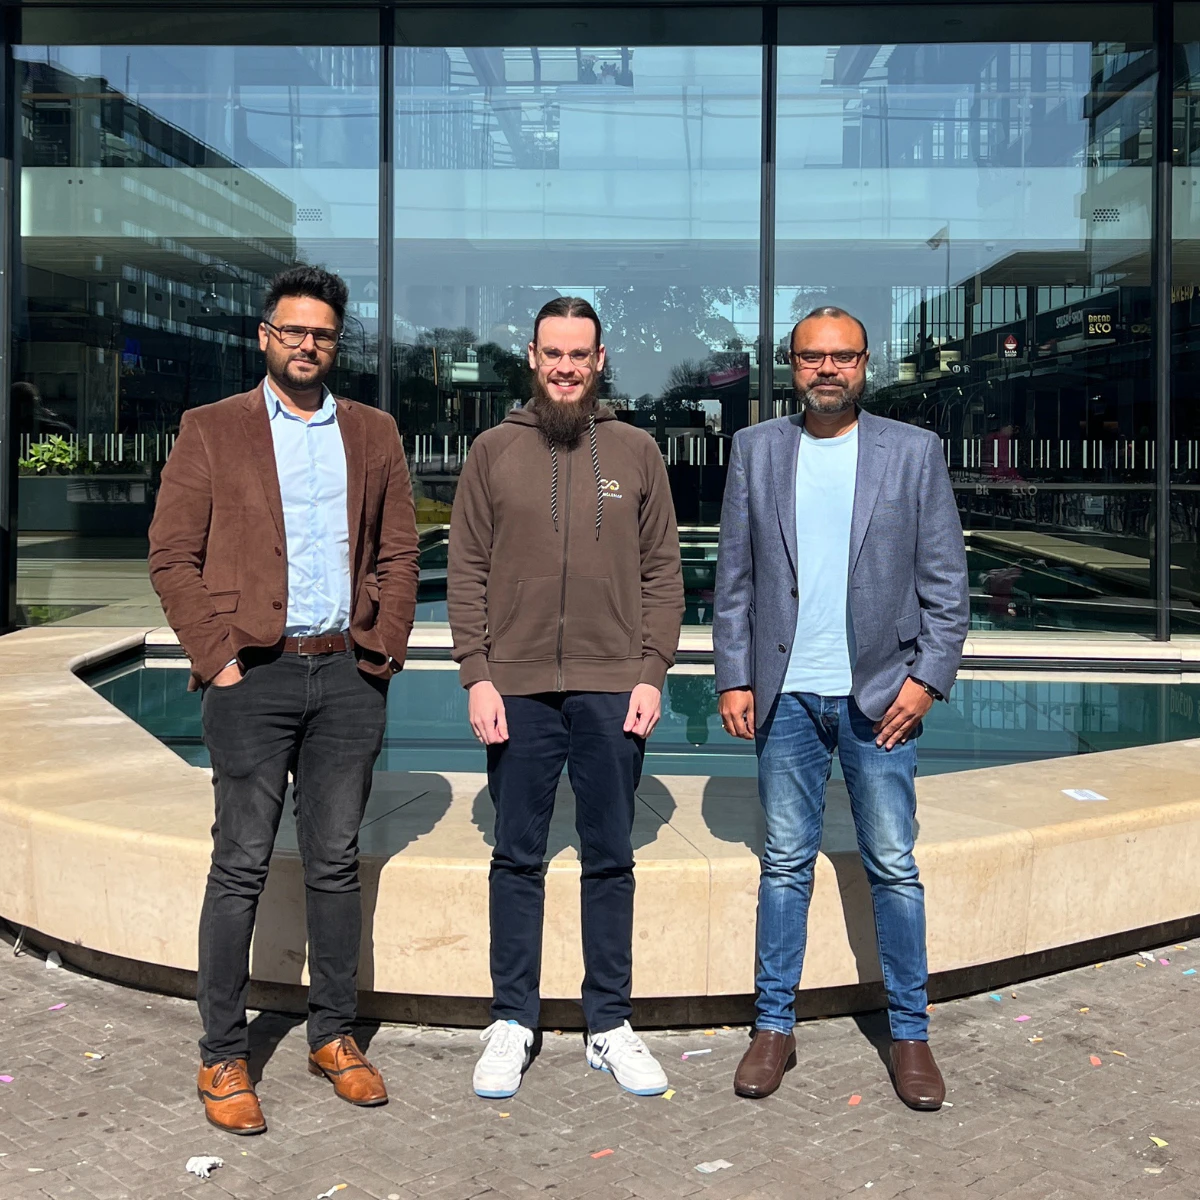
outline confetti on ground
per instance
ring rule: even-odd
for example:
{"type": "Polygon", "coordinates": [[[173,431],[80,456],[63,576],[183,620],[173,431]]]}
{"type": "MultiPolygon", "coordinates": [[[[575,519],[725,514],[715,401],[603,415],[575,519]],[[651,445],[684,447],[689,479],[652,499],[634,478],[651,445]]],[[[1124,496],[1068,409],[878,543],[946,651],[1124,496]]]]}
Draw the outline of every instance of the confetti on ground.
{"type": "Polygon", "coordinates": [[[187,1160],[184,1170],[204,1179],[210,1178],[211,1170],[225,1165],[222,1158],[214,1156],[193,1156],[187,1160]]]}
{"type": "Polygon", "coordinates": [[[1143,959],[1151,962],[1155,961],[1155,955],[1151,952],[1143,951],[1139,953],[1139,957],[1143,959]]]}
{"type": "Polygon", "coordinates": [[[1035,1036],[1028,1039],[1031,1044],[1041,1043],[1043,1040],[1043,1038],[1039,1036],[1035,1036]]]}
{"type": "Polygon", "coordinates": [[[8,1084],[13,1082],[13,1077],[9,1075],[0,1075],[0,1083],[8,1084]]]}
{"type": "Polygon", "coordinates": [[[1144,969],[1146,965],[1144,962],[1139,961],[1134,965],[1138,968],[1144,969]]]}
{"type": "Polygon", "coordinates": [[[859,1105],[862,1100],[862,1096],[859,1094],[853,1094],[848,1101],[848,1105],[852,1107],[859,1105]]]}
{"type": "Polygon", "coordinates": [[[663,1098],[666,1100],[671,1100],[675,1096],[676,1092],[674,1089],[667,1089],[663,1094],[663,1098]]]}
{"type": "Polygon", "coordinates": [[[501,1112],[498,1114],[500,1118],[505,1119],[510,1118],[511,1114],[507,1112],[501,1112]]]}
{"type": "Polygon", "coordinates": [[[732,1167],[732,1163],[723,1159],[720,1159],[698,1164],[695,1169],[700,1172],[707,1174],[732,1167]]]}
{"type": "Polygon", "coordinates": [[[1079,1013],[1086,1014],[1090,1012],[1090,1007],[1085,1007],[1078,1009],[1079,1013]]]}
{"type": "Polygon", "coordinates": [[[93,1060],[101,1060],[105,1058],[105,1054],[101,1052],[88,1052],[84,1052],[83,1057],[93,1060]]]}
{"type": "Polygon", "coordinates": [[[54,969],[61,969],[62,965],[62,961],[61,957],[57,951],[51,951],[47,956],[45,963],[45,968],[49,970],[54,969]]]}
{"type": "Polygon", "coordinates": [[[1090,1055],[1090,1062],[1093,1067],[1098,1067],[1102,1066],[1102,1061],[1099,1057],[1095,1055],[1090,1055]]]}
{"type": "Polygon", "coordinates": [[[704,1032],[704,1036],[713,1037],[716,1033],[716,1029],[706,1029],[704,1032]]]}
{"type": "Polygon", "coordinates": [[[318,1195],[316,1200],[328,1200],[338,1192],[346,1189],[349,1185],[342,1183],[332,1187],[325,1192],[318,1195]]]}
{"type": "Polygon", "coordinates": [[[1150,1135],[1151,1142],[1158,1148],[1164,1148],[1168,1146],[1168,1142],[1154,1135],[1150,1135]]]}
{"type": "Polygon", "coordinates": [[[1185,951],[1189,948],[1185,945],[1175,945],[1173,948],[1178,951],[1185,951]]]}
{"type": "Polygon", "coordinates": [[[1184,970],[1183,975],[1186,976],[1196,975],[1196,971],[1193,967],[1193,969],[1184,970]]]}
{"type": "Polygon", "coordinates": [[[1031,1018],[1028,1014],[1023,1014],[1013,1019],[1016,1022],[1025,1022],[1030,1020],[1031,1018]]]}
{"type": "Polygon", "coordinates": [[[1144,1167],[1144,1173],[1151,1175],[1158,1175],[1162,1174],[1164,1169],[1160,1167],[1144,1167]]]}
{"type": "Polygon", "coordinates": [[[590,1157],[596,1159],[612,1155],[615,1151],[609,1147],[595,1152],[593,1152],[590,1157]]]}
{"type": "Polygon", "coordinates": [[[1167,966],[1171,965],[1169,959],[1163,958],[1159,958],[1158,961],[1160,965],[1167,966]]]}
{"type": "Polygon", "coordinates": [[[1103,965],[1104,964],[1094,964],[1094,969],[1098,970],[1102,969],[1103,965]]]}
{"type": "Polygon", "coordinates": [[[987,997],[991,1000],[997,1003],[1002,1003],[1002,998],[999,994],[993,993],[987,997]]]}
{"type": "Polygon", "coordinates": [[[1110,1051],[1111,1054],[1124,1058],[1128,1057],[1124,1052],[1118,1051],[1110,1051]]]}
{"type": "Polygon", "coordinates": [[[712,1053],[711,1048],[688,1051],[681,1054],[681,1060],[687,1061],[689,1058],[712,1053]]]}
{"type": "Polygon", "coordinates": [[[59,1011],[63,1009],[67,1006],[66,1002],[62,1002],[51,1007],[47,1010],[52,1012],[59,1011]]]}

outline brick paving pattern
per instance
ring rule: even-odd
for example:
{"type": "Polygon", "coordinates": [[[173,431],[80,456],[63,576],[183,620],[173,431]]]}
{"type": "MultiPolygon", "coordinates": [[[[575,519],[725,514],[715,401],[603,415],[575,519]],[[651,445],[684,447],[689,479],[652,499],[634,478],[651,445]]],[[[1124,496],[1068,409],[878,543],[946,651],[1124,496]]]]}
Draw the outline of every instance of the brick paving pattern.
{"type": "Polygon", "coordinates": [[[1200,948],[1159,950],[1169,967],[1134,956],[1004,989],[999,1002],[983,995],[937,1005],[932,1034],[952,1104],[937,1114],[910,1113],[893,1095],[878,1050],[880,1018],[812,1021],[798,1028],[799,1064],[774,1098],[757,1103],[734,1098],[730,1081],[747,1036],[745,1028],[654,1032],[646,1040],[667,1066],[676,1095],[669,1099],[634,1099],[585,1065],[580,1036],[548,1034],[518,1096],[508,1101],[481,1101],[470,1093],[471,1068],[480,1047],[476,1031],[392,1026],[363,1030],[393,1095],[388,1107],[361,1111],[337,1100],[328,1085],[306,1075],[303,1028],[294,1018],[262,1013],[253,1021],[268,1134],[251,1140],[229,1137],[206,1125],[194,1089],[198,1024],[192,1003],[116,986],[67,970],[49,971],[34,953],[17,958],[0,942],[0,1077],[0,1176],[3,1200],[141,1200],[312,1199],[342,1183],[335,1200],[469,1200],[704,1197],[708,1200],[867,1197],[1087,1200],[1200,1197],[1200,1038],[1196,1031],[1200,978],[1182,972],[1200,961],[1200,948]],[[200,1153],[222,1156],[226,1162],[206,1182],[184,1172],[185,1160],[200,1153]],[[705,1176],[695,1165],[718,1158],[733,1166],[705,1176]],[[681,1062],[682,1051],[702,1048],[712,1053],[681,1062]]]}

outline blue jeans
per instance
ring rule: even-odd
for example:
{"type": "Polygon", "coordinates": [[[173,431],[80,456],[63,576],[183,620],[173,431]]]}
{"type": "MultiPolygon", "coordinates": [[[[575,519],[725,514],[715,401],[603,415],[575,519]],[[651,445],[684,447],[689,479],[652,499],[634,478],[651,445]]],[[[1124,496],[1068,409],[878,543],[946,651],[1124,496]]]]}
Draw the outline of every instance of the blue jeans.
{"type": "Polygon", "coordinates": [[[928,1040],[924,895],[913,854],[917,752],[914,738],[887,751],[876,746],[872,721],[861,712],[853,698],[784,693],[756,734],[760,798],[765,814],[766,834],[758,898],[756,1027],[789,1033],[794,1025],[794,1001],[802,970],[815,862],[821,843],[826,789],[836,748],[849,794],[859,849],[871,889],[879,954],[888,1001],[890,1030],[894,1040],[928,1040]]]}

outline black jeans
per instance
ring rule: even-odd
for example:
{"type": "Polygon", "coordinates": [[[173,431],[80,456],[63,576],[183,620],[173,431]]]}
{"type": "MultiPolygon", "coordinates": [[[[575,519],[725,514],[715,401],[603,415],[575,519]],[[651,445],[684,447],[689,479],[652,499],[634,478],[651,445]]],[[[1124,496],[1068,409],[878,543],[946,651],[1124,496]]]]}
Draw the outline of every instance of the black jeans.
{"type": "Polygon", "coordinates": [[[495,845],[489,874],[493,1020],[514,1020],[531,1029],[538,1026],[544,891],[544,862],[555,793],[565,763],[576,798],[576,823],[582,858],[581,899],[582,936],[585,971],[581,998],[589,1032],[601,1033],[620,1025],[630,1015],[634,866],[631,838],[636,790],[640,779],[646,743],[623,732],[630,693],[556,693],[531,696],[504,696],[509,741],[488,747],[489,790],[496,809],[495,845]]]}
{"type": "Polygon", "coordinates": [[[308,1040],[314,1050],[350,1030],[356,1015],[358,960],[362,925],[358,859],[358,833],[386,723],[386,681],[361,674],[352,651],[313,657],[264,652],[252,657],[243,680],[227,688],[207,687],[202,698],[203,731],[212,761],[216,805],[212,860],[200,922],[197,997],[205,1033],[199,1044],[205,1065],[248,1054],[246,1006],[249,983],[249,953],[258,900],[264,885],[291,772],[299,846],[305,876],[309,974],[308,1040]]]}

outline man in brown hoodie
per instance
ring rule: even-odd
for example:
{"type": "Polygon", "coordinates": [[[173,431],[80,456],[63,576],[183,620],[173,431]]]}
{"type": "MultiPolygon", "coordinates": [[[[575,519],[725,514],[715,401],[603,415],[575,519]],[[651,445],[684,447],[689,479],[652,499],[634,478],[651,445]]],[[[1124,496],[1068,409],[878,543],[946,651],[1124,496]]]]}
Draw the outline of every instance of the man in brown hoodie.
{"type": "Polygon", "coordinates": [[[472,729],[487,748],[490,792],[497,811],[490,876],[492,1024],[482,1035],[488,1045],[474,1072],[475,1093],[490,1098],[510,1096],[518,1089],[538,1024],[544,861],[555,792],[565,764],[575,793],[582,862],[581,898],[585,970],[581,996],[588,1028],[587,1060],[634,1094],[658,1095],[667,1089],[666,1076],[629,1025],[634,881],[631,833],[646,740],[659,719],[665,674],[674,661],[684,604],[679,544],[666,470],[656,444],[646,433],[619,421],[596,400],[605,359],[600,320],[586,300],[561,297],[540,310],[529,349],[534,399],[475,441],[459,482],[451,525],[447,607],[472,729]]]}

